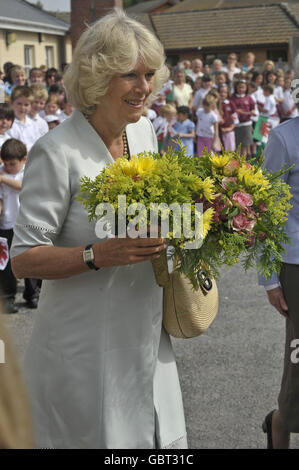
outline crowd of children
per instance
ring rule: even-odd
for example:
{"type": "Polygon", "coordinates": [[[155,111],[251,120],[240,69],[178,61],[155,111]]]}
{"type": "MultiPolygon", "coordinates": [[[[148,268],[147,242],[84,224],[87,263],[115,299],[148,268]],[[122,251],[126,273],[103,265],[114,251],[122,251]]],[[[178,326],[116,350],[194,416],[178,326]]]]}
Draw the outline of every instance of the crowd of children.
{"type": "MultiPolygon", "coordinates": [[[[56,69],[44,70],[40,68],[31,68],[28,80],[23,68],[7,62],[4,66],[5,77],[0,82],[1,96],[3,101],[0,105],[0,154],[1,158],[0,175],[0,237],[6,240],[9,250],[13,236],[13,229],[19,209],[19,195],[21,188],[27,154],[36,141],[42,136],[58,125],[72,114],[74,108],[67,101],[62,76],[56,69]]],[[[5,313],[14,313],[18,312],[18,306],[14,303],[17,290],[17,282],[11,269],[10,260],[4,269],[0,271],[0,295],[5,313]]],[[[37,279],[24,279],[25,286],[22,294],[28,308],[36,308],[38,303],[41,281],[37,279]]]]}
{"type": "Polygon", "coordinates": [[[259,149],[267,140],[267,133],[281,122],[299,115],[292,88],[293,70],[285,72],[281,69],[275,69],[275,64],[271,61],[267,60],[262,67],[254,65],[255,57],[253,53],[247,53],[246,64],[238,65],[236,54],[230,53],[226,67],[219,59],[215,59],[212,65],[204,65],[200,59],[195,59],[192,63],[187,60],[171,68],[170,78],[164,85],[152,108],[157,116],[153,120],[153,124],[156,131],[159,144],[159,149],[162,153],[169,147],[176,148],[179,137],[187,148],[187,153],[191,156],[200,156],[205,148],[210,151],[219,152],[223,149],[233,151],[240,148],[242,154],[249,158],[256,157],[259,149]],[[182,96],[178,102],[178,90],[184,90],[184,83],[193,89],[191,100],[190,95],[186,94],[185,103],[182,96]],[[257,138],[257,129],[260,129],[261,121],[267,124],[263,128],[264,135],[257,138]],[[186,133],[180,130],[186,126],[186,133]],[[184,108],[184,113],[182,118],[182,108],[184,108]]]}

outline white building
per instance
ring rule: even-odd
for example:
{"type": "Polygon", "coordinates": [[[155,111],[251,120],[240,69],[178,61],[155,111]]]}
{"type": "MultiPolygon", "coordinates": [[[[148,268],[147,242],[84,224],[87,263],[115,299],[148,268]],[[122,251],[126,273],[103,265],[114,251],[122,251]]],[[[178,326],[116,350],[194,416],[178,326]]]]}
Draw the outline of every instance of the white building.
{"type": "Polygon", "coordinates": [[[3,71],[3,63],[8,62],[23,66],[27,72],[33,67],[37,67],[44,65],[62,70],[65,64],[71,62],[72,54],[72,47],[69,32],[70,26],[69,24],[24,0],[0,0],[0,67],[3,71]]]}

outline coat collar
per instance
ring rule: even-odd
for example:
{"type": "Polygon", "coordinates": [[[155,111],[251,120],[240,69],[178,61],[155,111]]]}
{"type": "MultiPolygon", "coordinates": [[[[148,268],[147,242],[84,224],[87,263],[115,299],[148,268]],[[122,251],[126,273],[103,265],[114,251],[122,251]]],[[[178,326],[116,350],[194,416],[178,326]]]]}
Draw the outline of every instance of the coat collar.
{"type": "MultiPolygon", "coordinates": [[[[88,142],[88,146],[93,146],[99,154],[103,156],[108,163],[114,162],[114,160],[102,139],[100,136],[90,124],[83,114],[79,111],[75,109],[71,117],[70,118],[79,135],[85,135],[84,142],[88,142]]],[[[128,125],[126,128],[127,138],[129,149],[131,155],[136,153],[133,136],[134,130],[134,125],[128,125]]]]}

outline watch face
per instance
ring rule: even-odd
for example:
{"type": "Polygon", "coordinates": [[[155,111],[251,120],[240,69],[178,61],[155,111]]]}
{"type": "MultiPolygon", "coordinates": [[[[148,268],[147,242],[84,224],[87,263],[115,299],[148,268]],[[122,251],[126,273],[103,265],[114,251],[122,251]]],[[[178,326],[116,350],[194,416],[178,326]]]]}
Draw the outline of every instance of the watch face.
{"type": "Polygon", "coordinates": [[[93,261],[94,259],[93,251],[90,248],[89,250],[85,250],[84,253],[84,261],[87,262],[93,261]]]}

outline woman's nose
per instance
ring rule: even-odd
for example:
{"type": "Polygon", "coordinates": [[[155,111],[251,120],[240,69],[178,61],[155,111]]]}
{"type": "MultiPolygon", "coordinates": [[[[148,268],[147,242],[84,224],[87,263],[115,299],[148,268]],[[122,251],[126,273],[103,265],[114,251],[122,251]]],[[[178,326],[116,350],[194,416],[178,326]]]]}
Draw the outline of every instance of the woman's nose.
{"type": "Polygon", "coordinates": [[[150,92],[151,87],[151,83],[147,78],[145,75],[144,76],[140,76],[138,80],[136,86],[137,84],[137,89],[138,89],[144,93],[147,94],[150,92]]]}

